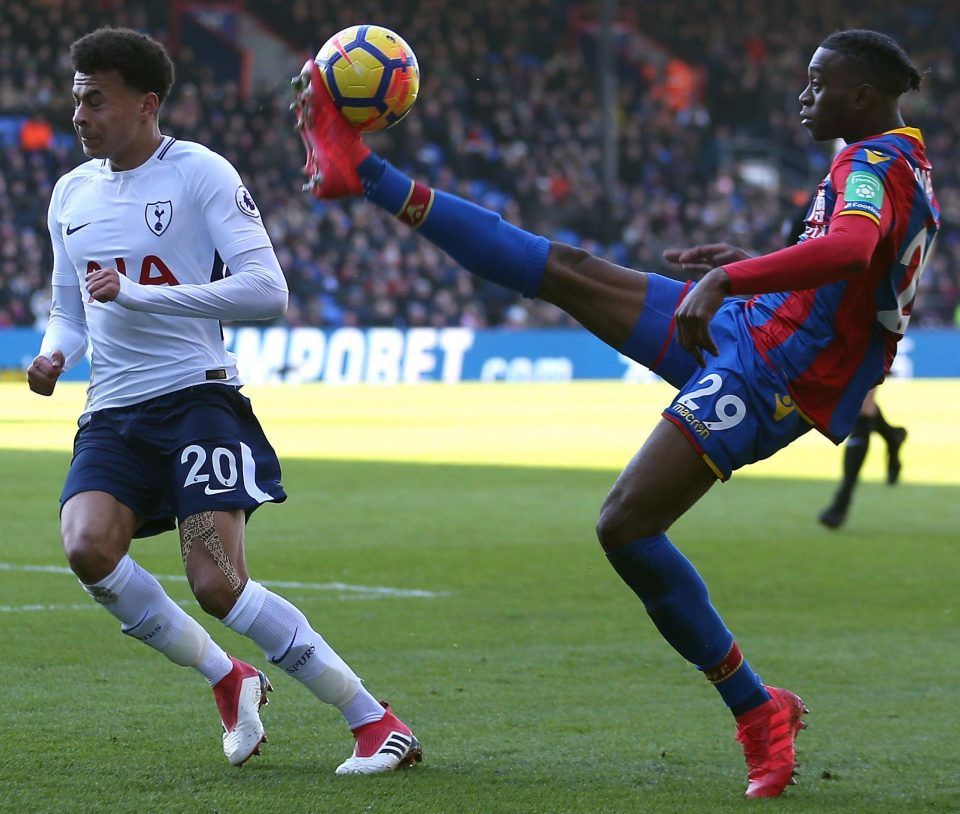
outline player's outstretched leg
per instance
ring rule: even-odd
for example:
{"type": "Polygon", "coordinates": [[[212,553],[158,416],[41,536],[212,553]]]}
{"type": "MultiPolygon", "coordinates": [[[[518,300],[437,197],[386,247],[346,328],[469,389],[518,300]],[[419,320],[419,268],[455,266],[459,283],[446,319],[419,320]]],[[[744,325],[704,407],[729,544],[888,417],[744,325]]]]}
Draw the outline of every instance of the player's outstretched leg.
{"type": "Polygon", "coordinates": [[[387,706],[372,696],[355,673],[313,628],[302,612],[290,602],[253,580],[248,580],[234,606],[222,622],[234,631],[250,638],[260,646],[271,663],[302,684],[321,701],[337,707],[356,740],[352,756],[337,769],[337,774],[370,774],[392,771],[422,761],[422,747],[410,730],[387,706]]]}
{"type": "Polygon", "coordinates": [[[458,197],[435,190],[406,176],[364,145],[359,134],[337,110],[324,86],[317,67],[312,60],[308,60],[299,76],[295,78],[297,126],[306,150],[307,191],[322,200],[362,194],[437,245],[470,272],[529,297],[536,296],[540,288],[550,247],[550,240],[521,230],[504,221],[499,214],[458,197]]]}
{"type": "MultiPolygon", "coordinates": [[[[671,360],[660,359],[661,351],[674,356],[661,335],[653,347],[640,349],[654,332],[644,306],[649,275],[596,258],[584,250],[559,244],[510,224],[500,214],[455,195],[434,189],[409,177],[364,146],[360,136],[335,107],[312,60],[295,80],[297,127],[306,149],[307,190],[320,200],[360,194],[418,232],[471,273],[530,298],[538,297],[561,308],[604,342],[627,355],[658,368],[661,362],[671,370],[671,360]],[[638,333],[635,329],[640,319],[645,324],[638,333]]],[[[669,304],[668,324],[684,286],[680,285],[670,301],[670,291],[661,305],[669,304]]]]}

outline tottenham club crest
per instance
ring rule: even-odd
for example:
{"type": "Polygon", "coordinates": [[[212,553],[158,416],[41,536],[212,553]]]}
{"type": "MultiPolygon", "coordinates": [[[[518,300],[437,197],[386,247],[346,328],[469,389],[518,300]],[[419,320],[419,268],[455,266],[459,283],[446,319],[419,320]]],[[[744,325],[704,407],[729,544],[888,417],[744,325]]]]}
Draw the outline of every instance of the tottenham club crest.
{"type": "Polygon", "coordinates": [[[149,203],[145,206],[145,219],[148,227],[152,233],[158,236],[163,234],[169,226],[172,219],[173,209],[171,200],[159,202],[149,203]]]}
{"type": "Polygon", "coordinates": [[[253,218],[260,218],[260,213],[251,195],[244,185],[242,185],[237,188],[235,196],[236,203],[241,212],[253,218]]]}

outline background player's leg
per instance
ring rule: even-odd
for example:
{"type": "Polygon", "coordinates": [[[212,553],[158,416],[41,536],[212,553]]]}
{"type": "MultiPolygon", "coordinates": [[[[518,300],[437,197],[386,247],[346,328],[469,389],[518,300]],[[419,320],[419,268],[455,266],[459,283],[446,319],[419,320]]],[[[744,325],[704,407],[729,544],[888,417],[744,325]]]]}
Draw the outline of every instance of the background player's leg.
{"type": "Polygon", "coordinates": [[[874,416],[860,415],[854,428],[846,443],[844,453],[842,482],[834,500],[834,506],[840,508],[845,515],[860,475],[869,447],[869,438],[874,426],[874,416]]]}
{"type": "Polygon", "coordinates": [[[731,634],[712,605],[704,581],[690,561],[672,543],[665,533],[672,523],[698,501],[716,481],[716,477],[676,426],[662,418],[644,445],[621,474],[604,502],[597,528],[598,537],[614,569],[641,600],[654,623],[670,645],[707,676],[736,716],[769,700],[769,694],[743,658],[731,634]]]}
{"type": "Polygon", "coordinates": [[[892,485],[898,482],[902,468],[900,457],[900,449],[907,436],[907,431],[905,427],[892,425],[887,422],[880,409],[877,405],[874,417],[873,430],[883,438],[887,446],[887,482],[892,485]]]}
{"type": "Polygon", "coordinates": [[[856,485],[868,452],[870,436],[874,422],[874,416],[861,414],[857,419],[853,429],[844,446],[842,479],[830,505],[818,515],[819,522],[829,528],[839,528],[845,521],[856,485]]]}

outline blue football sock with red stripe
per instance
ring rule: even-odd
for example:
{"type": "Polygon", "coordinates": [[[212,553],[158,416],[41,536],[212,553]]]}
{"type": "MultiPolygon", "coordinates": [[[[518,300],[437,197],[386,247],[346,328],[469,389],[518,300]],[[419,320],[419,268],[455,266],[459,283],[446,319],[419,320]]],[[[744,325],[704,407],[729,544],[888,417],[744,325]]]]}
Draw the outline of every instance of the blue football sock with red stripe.
{"type": "Polygon", "coordinates": [[[659,375],[675,387],[681,388],[697,369],[694,358],[675,341],[674,312],[693,284],[683,283],[651,273],[647,274],[647,288],[641,313],[626,342],[618,349],[620,353],[638,362],[659,375]]]}
{"type": "Polygon", "coordinates": [[[638,540],[608,552],[607,557],[624,582],[638,595],[654,623],[668,643],[687,660],[697,666],[716,687],[727,706],[738,715],[770,699],[760,680],[742,656],[731,634],[710,602],[705,583],[690,561],[674,546],[665,533],[638,540]]]}
{"type": "Polygon", "coordinates": [[[549,239],[522,230],[504,221],[499,214],[454,195],[435,190],[415,181],[375,154],[371,154],[357,167],[366,197],[420,232],[426,238],[446,252],[466,270],[483,278],[532,298],[536,296],[540,287],[550,246],[549,239]]]}

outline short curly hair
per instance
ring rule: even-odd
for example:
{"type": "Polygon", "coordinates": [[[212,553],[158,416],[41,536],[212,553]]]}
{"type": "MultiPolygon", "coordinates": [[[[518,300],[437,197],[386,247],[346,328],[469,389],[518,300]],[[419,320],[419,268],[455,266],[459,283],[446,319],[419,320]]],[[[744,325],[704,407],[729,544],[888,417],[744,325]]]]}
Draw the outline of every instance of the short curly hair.
{"type": "Polygon", "coordinates": [[[898,97],[904,93],[919,89],[923,76],[912,63],[905,50],[891,37],[880,32],[863,29],[851,29],[832,33],[819,44],[821,48],[836,51],[859,64],[870,78],[871,82],[884,92],[892,96],[898,97]]]}
{"type": "Polygon", "coordinates": [[[173,86],[175,75],[174,65],[168,53],[162,44],[150,36],[128,28],[112,27],[102,27],[76,40],[70,48],[70,58],[74,70],[86,74],[115,70],[119,73],[126,85],[144,93],[155,92],[161,103],[167,98],[173,86]]]}

